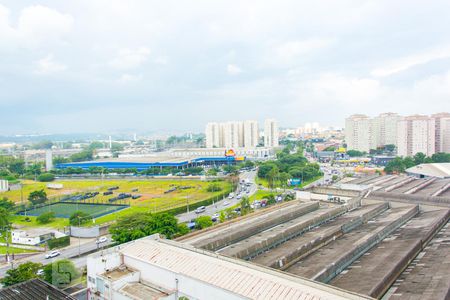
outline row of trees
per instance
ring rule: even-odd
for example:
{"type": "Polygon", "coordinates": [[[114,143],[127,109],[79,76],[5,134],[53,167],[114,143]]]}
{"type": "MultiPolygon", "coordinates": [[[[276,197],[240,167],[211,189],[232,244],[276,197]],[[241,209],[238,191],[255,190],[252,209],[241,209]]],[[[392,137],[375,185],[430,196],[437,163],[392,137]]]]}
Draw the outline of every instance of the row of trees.
{"type": "Polygon", "coordinates": [[[424,153],[420,152],[411,157],[397,157],[388,163],[385,168],[384,171],[389,174],[394,173],[400,173],[405,172],[405,170],[416,165],[424,163],[437,163],[450,162],[450,153],[438,153],[434,154],[430,157],[426,156],[424,153]]]}
{"type": "Polygon", "coordinates": [[[46,265],[40,263],[28,262],[23,263],[13,269],[8,270],[5,277],[0,281],[4,286],[9,286],[35,278],[40,278],[60,288],[66,287],[72,282],[80,277],[81,273],[76,268],[74,264],[69,259],[62,259],[46,265]],[[43,270],[43,274],[38,276],[39,270],[43,270]]]}

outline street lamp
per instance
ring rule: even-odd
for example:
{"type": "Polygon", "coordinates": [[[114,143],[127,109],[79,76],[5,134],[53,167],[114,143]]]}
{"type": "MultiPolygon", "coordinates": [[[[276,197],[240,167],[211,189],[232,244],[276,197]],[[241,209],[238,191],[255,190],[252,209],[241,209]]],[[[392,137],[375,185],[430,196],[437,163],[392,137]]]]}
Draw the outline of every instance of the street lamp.
{"type": "Polygon", "coordinates": [[[78,220],[79,227],[78,246],[78,257],[82,256],[81,255],[81,243],[80,230],[81,224],[80,226],[81,220],[80,222],[81,217],[79,216],[77,216],[78,220]]]}

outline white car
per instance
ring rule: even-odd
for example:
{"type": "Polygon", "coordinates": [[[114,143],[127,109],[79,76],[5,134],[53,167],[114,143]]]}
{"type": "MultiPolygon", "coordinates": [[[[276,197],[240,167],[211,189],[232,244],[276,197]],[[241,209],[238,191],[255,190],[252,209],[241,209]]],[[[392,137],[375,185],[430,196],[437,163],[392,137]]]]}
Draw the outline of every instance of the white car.
{"type": "Polygon", "coordinates": [[[223,206],[228,206],[230,203],[227,201],[226,200],[223,204],[223,206]]]}
{"type": "Polygon", "coordinates": [[[196,214],[199,214],[206,211],[206,207],[205,206],[202,206],[198,207],[195,211],[196,214]]]}
{"type": "Polygon", "coordinates": [[[103,237],[99,238],[96,242],[98,244],[103,243],[108,241],[107,237],[103,237]]]}
{"type": "Polygon", "coordinates": [[[237,197],[238,200],[242,198],[243,197],[239,194],[237,197]]]}
{"type": "Polygon", "coordinates": [[[55,257],[60,255],[61,254],[60,252],[55,250],[56,251],[53,251],[49,253],[46,254],[45,257],[47,259],[55,257]]]}
{"type": "Polygon", "coordinates": [[[40,276],[44,275],[44,270],[43,269],[39,269],[36,273],[36,275],[40,276]]]}

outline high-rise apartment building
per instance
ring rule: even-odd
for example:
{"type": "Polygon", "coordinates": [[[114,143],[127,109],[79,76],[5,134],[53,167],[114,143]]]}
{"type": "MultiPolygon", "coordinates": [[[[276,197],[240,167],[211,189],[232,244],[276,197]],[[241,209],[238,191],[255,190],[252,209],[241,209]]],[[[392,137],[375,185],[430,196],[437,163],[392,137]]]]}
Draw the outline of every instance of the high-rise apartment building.
{"type": "Polygon", "coordinates": [[[371,118],[365,115],[358,114],[350,116],[346,119],[345,130],[345,139],[347,143],[347,148],[350,150],[356,150],[369,152],[370,149],[375,149],[390,144],[396,145],[397,141],[397,123],[400,117],[394,113],[384,113],[374,118],[371,118]]]}
{"type": "Polygon", "coordinates": [[[248,121],[240,122],[234,121],[222,123],[211,122],[206,125],[206,147],[209,148],[219,147],[230,148],[255,148],[258,144],[259,137],[258,122],[250,120],[248,121]]]}
{"type": "Polygon", "coordinates": [[[349,117],[345,119],[345,140],[347,144],[347,149],[350,150],[366,151],[367,153],[370,149],[370,135],[372,123],[369,117],[365,115],[360,114],[356,114],[349,117]]]}
{"type": "Polygon", "coordinates": [[[397,124],[397,154],[400,156],[414,156],[416,153],[421,152],[428,156],[430,156],[435,153],[435,132],[436,130],[435,119],[424,115],[413,115],[401,119],[397,124]]]}
{"type": "Polygon", "coordinates": [[[267,119],[265,120],[264,133],[264,146],[267,147],[278,147],[279,145],[279,137],[278,124],[276,120],[274,119],[267,119]]]}
{"type": "Polygon", "coordinates": [[[249,120],[248,121],[244,121],[244,147],[248,148],[252,148],[257,146],[258,145],[259,137],[259,132],[258,125],[257,121],[249,120]]]}
{"type": "Polygon", "coordinates": [[[446,152],[450,153],[450,113],[438,113],[431,116],[435,122],[435,152],[446,152]]]}

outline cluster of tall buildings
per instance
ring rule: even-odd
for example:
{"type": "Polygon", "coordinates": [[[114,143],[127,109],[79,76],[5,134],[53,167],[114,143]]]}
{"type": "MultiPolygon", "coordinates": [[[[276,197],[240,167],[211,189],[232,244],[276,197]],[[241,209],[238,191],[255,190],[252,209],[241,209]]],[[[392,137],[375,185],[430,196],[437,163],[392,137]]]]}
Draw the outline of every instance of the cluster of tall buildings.
{"type": "Polygon", "coordinates": [[[450,152],[450,113],[440,113],[429,116],[423,115],[416,115],[403,117],[395,113],[383,113],[376,117],[372,118],[365,115],[357,114],[351,116],[346,119],[345,126],[345,139],[348,150],[356,150],[369,152],[370,149],[375,149],[390,144],[396,145],[398,156],[412,156],[419,152],[421,152],[429,156],[438,152],[450,152]]]}
{"type": "MultiPolygon", "coordinates": [[[[233,121],[221,123],[211,122],[206,125],[206,148],[253,148],[258,146],[260,137],[258,122],[253,120],[248,120],[244,121],[233,121]]],[[[279,147],[279,139],[278,124],[276,120],[272,119],[266,119],[264,125],[264,147],[279,147]]]]}

